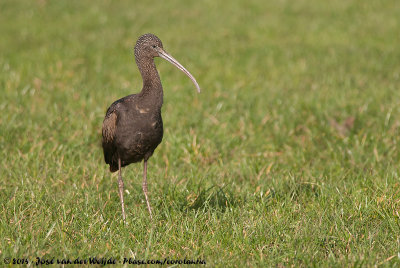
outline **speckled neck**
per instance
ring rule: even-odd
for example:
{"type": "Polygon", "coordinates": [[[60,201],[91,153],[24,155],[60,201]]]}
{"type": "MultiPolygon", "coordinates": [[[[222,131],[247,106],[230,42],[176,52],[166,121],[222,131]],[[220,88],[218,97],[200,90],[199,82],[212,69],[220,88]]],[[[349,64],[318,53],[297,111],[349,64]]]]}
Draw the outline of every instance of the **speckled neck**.
{"type": "Polygon", "coordinates": [[[143,82],[143,86],[142,90],[139,94],[148,100],[149,104],[153,105],[157,107],[161,107],[163,102],[163,90],[160,78],[153,59],[152,57],[136,57],[136,62],[142,77],[143,82]]]}

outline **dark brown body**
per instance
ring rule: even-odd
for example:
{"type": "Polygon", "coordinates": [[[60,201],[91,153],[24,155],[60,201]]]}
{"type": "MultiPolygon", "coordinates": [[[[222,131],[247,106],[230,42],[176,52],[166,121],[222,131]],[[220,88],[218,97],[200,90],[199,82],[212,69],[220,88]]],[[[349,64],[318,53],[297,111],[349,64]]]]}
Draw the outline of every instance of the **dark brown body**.
{"type": "Polygon", "coordinates": [[[125,214],[123,193],[124,185],[121,173],[121,168],[130,164],[144,160],[143,179],[142,187],[145,196],[148,209],[151,217],[151,208],[147,193],[147,161],[152,155],[157,146],[161,143],[163,136],[163,124],[161,114],[161,109],[163,102],[163,90],[158,72],[154,63],[154,57],[162,57],[173,64],[187,75],[194,83],[200,93],[200,88],[193,76],[178,62],[170,55],[164,51],[161,41],[155,35],[149,34],[145,34],[140,37],[135,46],[135,59],[143,80],[143,87],[140,93],[127,96],[116,101],[108,108],[103,124],[102,133],[102,144],[105,162],[109,165],[111,172],[119,171],[118,178],[118,184],[123,218],[125,222],[125,214]]]}
{"type": "Polygon", "coordinates": [[[161,143],[163,135],[163,126],[161,114],[161,109],[152,109],[152,99],[148,100],[148,96],[141,94],[134,94],[125,97],[113,103],[108,110],[103,125],[103,147],[105,162],[110,165],[110,171],[114,172],[118,170],[118,156],[121,160],[121,167],[137,162],[148,159],[153,153],[157,146],[161,143]]]}
{"type": "MultiPolygon", "coordinates": [[[[140,50],[135,50],[135,58],[143,79],[143,87],[140,93],[127,96],[116,101],[108,108],[103,124],[103,140],[102,142],[105,162],[110,165],[110,171],[114,172],[118,170],[118,158],[121,158],[121,167],[143,160],[148,160],[162,140],[163,134],[163,127],[161,115],[161,109],[163,102],[163,90],[160,78],[155,65],[153,57],[148,56],[140,50]]],[[[162,45],[160,40],[160,47],[162,45]]]]}

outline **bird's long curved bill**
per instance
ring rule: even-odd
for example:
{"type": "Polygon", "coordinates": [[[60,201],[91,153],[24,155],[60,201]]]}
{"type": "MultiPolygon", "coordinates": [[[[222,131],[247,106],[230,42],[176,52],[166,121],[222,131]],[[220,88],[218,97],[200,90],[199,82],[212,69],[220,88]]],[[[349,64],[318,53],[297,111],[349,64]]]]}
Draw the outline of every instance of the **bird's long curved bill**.
{"type": "Polygon", "coordinates": [[[191,73],[187,70],[175,59],[170,55],[163,50],[164,49],[159,48],[158,51],[160,57],[168,61],[174,65],[188,76],[196,86],[198,92],[200,93],[200,87],[196,80],[191,73]]]}

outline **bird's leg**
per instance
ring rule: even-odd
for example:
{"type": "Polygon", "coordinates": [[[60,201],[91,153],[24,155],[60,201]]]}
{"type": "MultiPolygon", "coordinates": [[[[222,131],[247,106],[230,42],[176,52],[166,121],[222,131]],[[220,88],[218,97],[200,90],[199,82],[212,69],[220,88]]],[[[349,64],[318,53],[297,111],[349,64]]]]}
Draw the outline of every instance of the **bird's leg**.
{"type": "Polygon", "coordinates": [[[152,219],[152,215],[151,208],[148,197],[147,192],[148,194],[147,177],[147,160],[144,160],[143,180],[142,187],[145,197],[148,209],[150,214],[150,218],[152,219]]]}
{"type": "Polygon", "coordinates": [[[122,214],[124,222],[125,222],[126,219],[124,205],[123,193],[124,187],[124,183],[122,179],[121,172],[121,160],[122,159],[118,158],[118,163],[119,171],[118,180],[119,194],[122,210],[122,214]]]}

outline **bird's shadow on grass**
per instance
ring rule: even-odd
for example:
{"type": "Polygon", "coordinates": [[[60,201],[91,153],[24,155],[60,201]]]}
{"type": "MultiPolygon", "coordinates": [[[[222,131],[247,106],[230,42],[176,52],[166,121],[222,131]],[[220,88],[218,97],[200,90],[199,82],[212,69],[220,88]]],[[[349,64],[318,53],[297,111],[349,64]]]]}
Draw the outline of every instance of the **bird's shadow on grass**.
{"type": "Polygon", "coordinates": [[[190,210],[203,210],[209,208],[217,209],[223,212],[230,207],[236,206],[236,200],[232,192],[228,191],[222,187],[212,186],[207,189],[201,190],[197,197],[192,204],[187,207],[190,210]]]}
{"type": "Polygon", "coordinates": [[[211,210],[216,211],[225,212],[229,208],[237,206],[238,200],[230,190],[216,185],[214,185],[206,189],[199,188],[195,194],[193,199],[188,199],[186,195],[181,195],[180,198],[175,199],[176,204],[180,211],[185,212],[196,210],[207,211],[211,210]]]}

